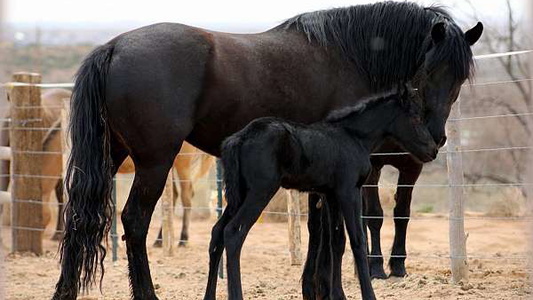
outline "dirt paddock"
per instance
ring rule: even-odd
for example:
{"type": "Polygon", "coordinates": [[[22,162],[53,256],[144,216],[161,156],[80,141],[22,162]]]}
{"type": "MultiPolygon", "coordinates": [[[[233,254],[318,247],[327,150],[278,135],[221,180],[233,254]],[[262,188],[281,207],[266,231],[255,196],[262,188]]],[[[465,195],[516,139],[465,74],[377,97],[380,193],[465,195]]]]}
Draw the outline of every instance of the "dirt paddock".
{"type": "MultiPolygon", "coordinates": [[[[408,252],[410,256],[407,261],[408,277],[373,281],[378,299],[530,299],[533,291],[530,279],[531,264],[523,259],[529,256],[526,229],[532,224],[522,221],[467,220],[466,227],[469,237],[467,242],[469,255],[474,256],[469,260],[470,282],[462,285],[451,285],[450,280],[448,253],[448,222],[445,218],[415,219],[410,224],[408,236],[408,252]]],[[[300,286],[301,266],[289,266],[287,225],[283,223],[258,223],[252,230],[244,246],[241,265],[242,269],[244,295],[246,299],[301,299],[300,286]]],[[[160,299],[202,299],[207,278],[208,259],[207,248],[212,221],[197,221],[192,223],[191,242],[186,248],[177,248],[173,257],[163,257],[161,249],[148,248],[153,279],[160,299]]],[[[40,257],[12,254],[7,256],[7,299],[50,299],[59,273],[56,243],[46,240],[45,244],[46,254],[40,257]]],[[[103,295],[96,290],[80,299],[129,299],[129,289],[127,277],[127,263],[123,242],[120,242],[119,259],[114,265],[109,259],[103,284],[103,295]]],[[[348,299],[360,299],[359,287],[354,272],[352,256],[348,253],[344,256],[343,283],[348,299]]],[[[393,225],[391,220],[385,220],[383,246],[388,251],[392,242],[393,225]]],[[[226,280],[219,280],[218,299],[226,299],[226,280]]],[[[4,242],[10,241],[9,229],[3,228],[4,242]]],[[[149,239],[150,246],[156,235],[154,224],[149,239]]],[[[306,250],[307,234],[304,230],[302,251],[306,250]]],[[[304,219],[302,225],[305,230],[304,219]]]]}

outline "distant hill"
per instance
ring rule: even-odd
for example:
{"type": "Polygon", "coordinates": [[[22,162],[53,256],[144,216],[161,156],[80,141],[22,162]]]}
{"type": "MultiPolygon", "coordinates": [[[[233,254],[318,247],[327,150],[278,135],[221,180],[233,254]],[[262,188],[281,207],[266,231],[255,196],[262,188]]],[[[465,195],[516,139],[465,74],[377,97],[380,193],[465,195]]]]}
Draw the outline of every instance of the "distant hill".
{"type": "MultiPolygon", "coordinates": [[[[147,25],[146,23],[134,22],[120,22],[116,24],[102,23],[44,23],[40,24],[20,23],[8,23],[2,34],[4,41],[10,42],[19,45],[25,45],[39,43],[43,45],[69,45],[90,44],[95,45],[102,44],[114,37],[124,32],[147,25]]],[[[225,24],[207,23],[199,26],[211,30],[228,32],[243,33],[250,33],[263,31],[276,25],[277,24],[263,24],[259,23],[253,24],[225,24]]]]}

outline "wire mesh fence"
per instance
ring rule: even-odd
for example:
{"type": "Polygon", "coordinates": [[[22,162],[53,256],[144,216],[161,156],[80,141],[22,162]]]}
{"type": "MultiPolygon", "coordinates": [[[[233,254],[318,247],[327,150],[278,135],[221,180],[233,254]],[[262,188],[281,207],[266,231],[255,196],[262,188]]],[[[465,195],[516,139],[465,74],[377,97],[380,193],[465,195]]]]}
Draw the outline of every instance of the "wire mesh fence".
{"type": "MultiPolygon", "coordinates": [[[[452,218],[445,216],[374,216],[366,215],[362,217],[367,220],[377,219],[406,220],[417,222],[423,222],[427,220],[442,219],[452,222],[457,221],[481,220],[488,221],[522,222],[528,224],[533,222],[533,216],[527,215],[520,216],[471,216],[467,215],[461,218],[452,218]]],[[[363,185],[367,188],[410,188],[415,187],[419,189],[448,189],[452,187],[475,188],[481,189],[515,187],[522,188],[533,186],[533,183],[525,182],[499,183],[493,182],[485,183],[467,183],[458,185],[446,183],[420,183],[415,185],[393,184],[363,185]]],[[[503,145],[495,147],[486,147],[462,149],[457,151],[446,149],[439,150],[439,155],[451,153],[459,153],[464,154],[477,153],[532,151],[533,147],[528,141],[523,145],[503,145]]],[[[47,132],[63,130],[57,127],[38,127],[26,128],[28,124],[44,121],[40,119],[33,119],[19,120],[15,125],[11,118],[4,118],[0,121],[9,124],[0,130],[21,131],[42,131],[47,132]]],[[[450,121],[471,122],[521,117],[532,117],[533,113],[528,111],[523,112],[480,115],[462,117],[449,119],[450,121]]],[[[482,88],[490,86],[513,84],[519,83],[530,84],[533,79],[525,78],[526,79],[492,81],[478,83],[464,84],[473,88],[482,88]]],[[[34,178],[46,180],[59,180],[63,178],[60,174],[20,174],[16,173],[10,174],[0,174],[0,178],[34,178]]],[[[518,260],[523,261],[530,260],[529,256],[519,255],[508,256],[496,255],[475,255],[468,255],[468,259],[501,260],[518,260]]],[[[22,203],[53,207],[63,205],[55,202],[44,202],[40,199],[12,199],[10,203],[22,203]]],[[[409,259],[443,259],[458,258],[449,254],[421,254],[417,255],[409,255],[409,259]]],[[[62,151],[14,151],[13,154],[41,155],[46,157],[66,154],[62,151]]],[[[173,183],[200,183],[213,184],[220,183],[220,179],[201,178],[197,180],[175,179],[173,183]]],[[[194,206],[186,209],[197,211],[219,213],[223,208],[210,206],[194,206]]],[[[9,109],[45,109],[59,110],[64,106],[17,106],[9,109]]],[[[45,231],[45,228],[28,227],[11,225],[0,227],[4,229],[8,228],[12,229],[30,231],[45,231]]],[[[266,210],[262,214],[269,215],[307,217],[305,213],[295,215],[285,212],[266,210]]],[[[54,84],[37,84],[40,88],[71,88],[72,84],[68,83],[54,84]]],[[[374,153],[373,156],[402,155],[408,155],[407,151],[393,153],[374,153]]],[[[393,257],[404,258],[408,255],[384,255],[377,256],[369,255],[369,257],[378,257],[389,258],[393,257]]],[[[5,83],[0,85],[8,89],[12,87],[26,85],[17,83],[5,83]]],[[[180,156],[196,156],[209,155],[205,153],[179,153],[180,156]]],[[[121,177],[114,180],[128,182],[133,179],[121,177]]],[[[497,56],[482,56],[477,59],[489,59],[497,56]]],[[[511,55],[522,55],[530,52],[523,52],[511,53],[511,55]]]]}

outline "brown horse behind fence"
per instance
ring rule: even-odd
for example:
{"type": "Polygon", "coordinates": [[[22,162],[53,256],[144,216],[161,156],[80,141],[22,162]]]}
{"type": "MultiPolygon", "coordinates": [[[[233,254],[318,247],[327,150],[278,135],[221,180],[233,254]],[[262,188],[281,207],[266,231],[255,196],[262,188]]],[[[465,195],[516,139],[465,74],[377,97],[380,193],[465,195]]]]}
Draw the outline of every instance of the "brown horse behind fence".
{"type": "MultiPolygon", "coordinates": [[[[43,139],[43,152],[49,152],[45,157],[42,168],[42,175],[49,178],[42,178],[41,183],[43,207],[43,229],[49,224],[52,216],[50,206],[52,192],[54,192],[59,203],[58,216],[55,233],[51,239],[60,240],[64,226],[62,214],[63,204],[62,158],[61,133],[60,113],[63,105],[63,99],[70,98],[71,92],[64,89],[51,89],[42,93],[42,128],[49,128],[43,139]]],[[[181,199],[184,210],[182,230],[179,245],[185,245],[188,240],[188,230],[190,222],[190,209],[194,194],[193,183],[208,173],[214,161],[214,157],[206,154],[189,144],[184,144],[173,165],[178,175],[181,194],[181,199]]],[[[10,161],[0,161],[0,168],[0,190],[6,191],[9,185],[10,161]]],[[[0,136],[0,146],[9,146],[9,122],[5,121],[0,136]]],[[[119,169],[118,173],[126,174],[134,173],[135,169],[132,160],[128,157],[119,169]]],[[[176,185],[174,185],[174,204],[179,194],[176,185]]],[[[155,242],[156,247],[161,245],[161,236],[155,242]]],[[[6,119],[10,118],[8,113],[6,119]]]]}

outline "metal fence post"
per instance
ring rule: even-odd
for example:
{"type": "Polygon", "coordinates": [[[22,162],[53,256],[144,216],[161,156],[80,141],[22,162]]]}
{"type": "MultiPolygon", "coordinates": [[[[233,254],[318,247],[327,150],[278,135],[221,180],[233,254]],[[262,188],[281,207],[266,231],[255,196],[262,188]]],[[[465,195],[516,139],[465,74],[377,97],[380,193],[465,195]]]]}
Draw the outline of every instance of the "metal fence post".
{"type": "MultiPolygon", "coordinates": [[[[223,199],[222,186],[223,188],[222,181],[222,174],[223,170],[222,169],[222,165],[220,159],[217,159],[216,164],[216,171],[217,193],[217,217],[220,218],[222,214],[222,205],[223,199]]],[[[223,261],[223,257],[221,257],[219,264],[219,268],[218,273],[220,278],[224,278],[223,265],[224,265],[223,261]]]]}

